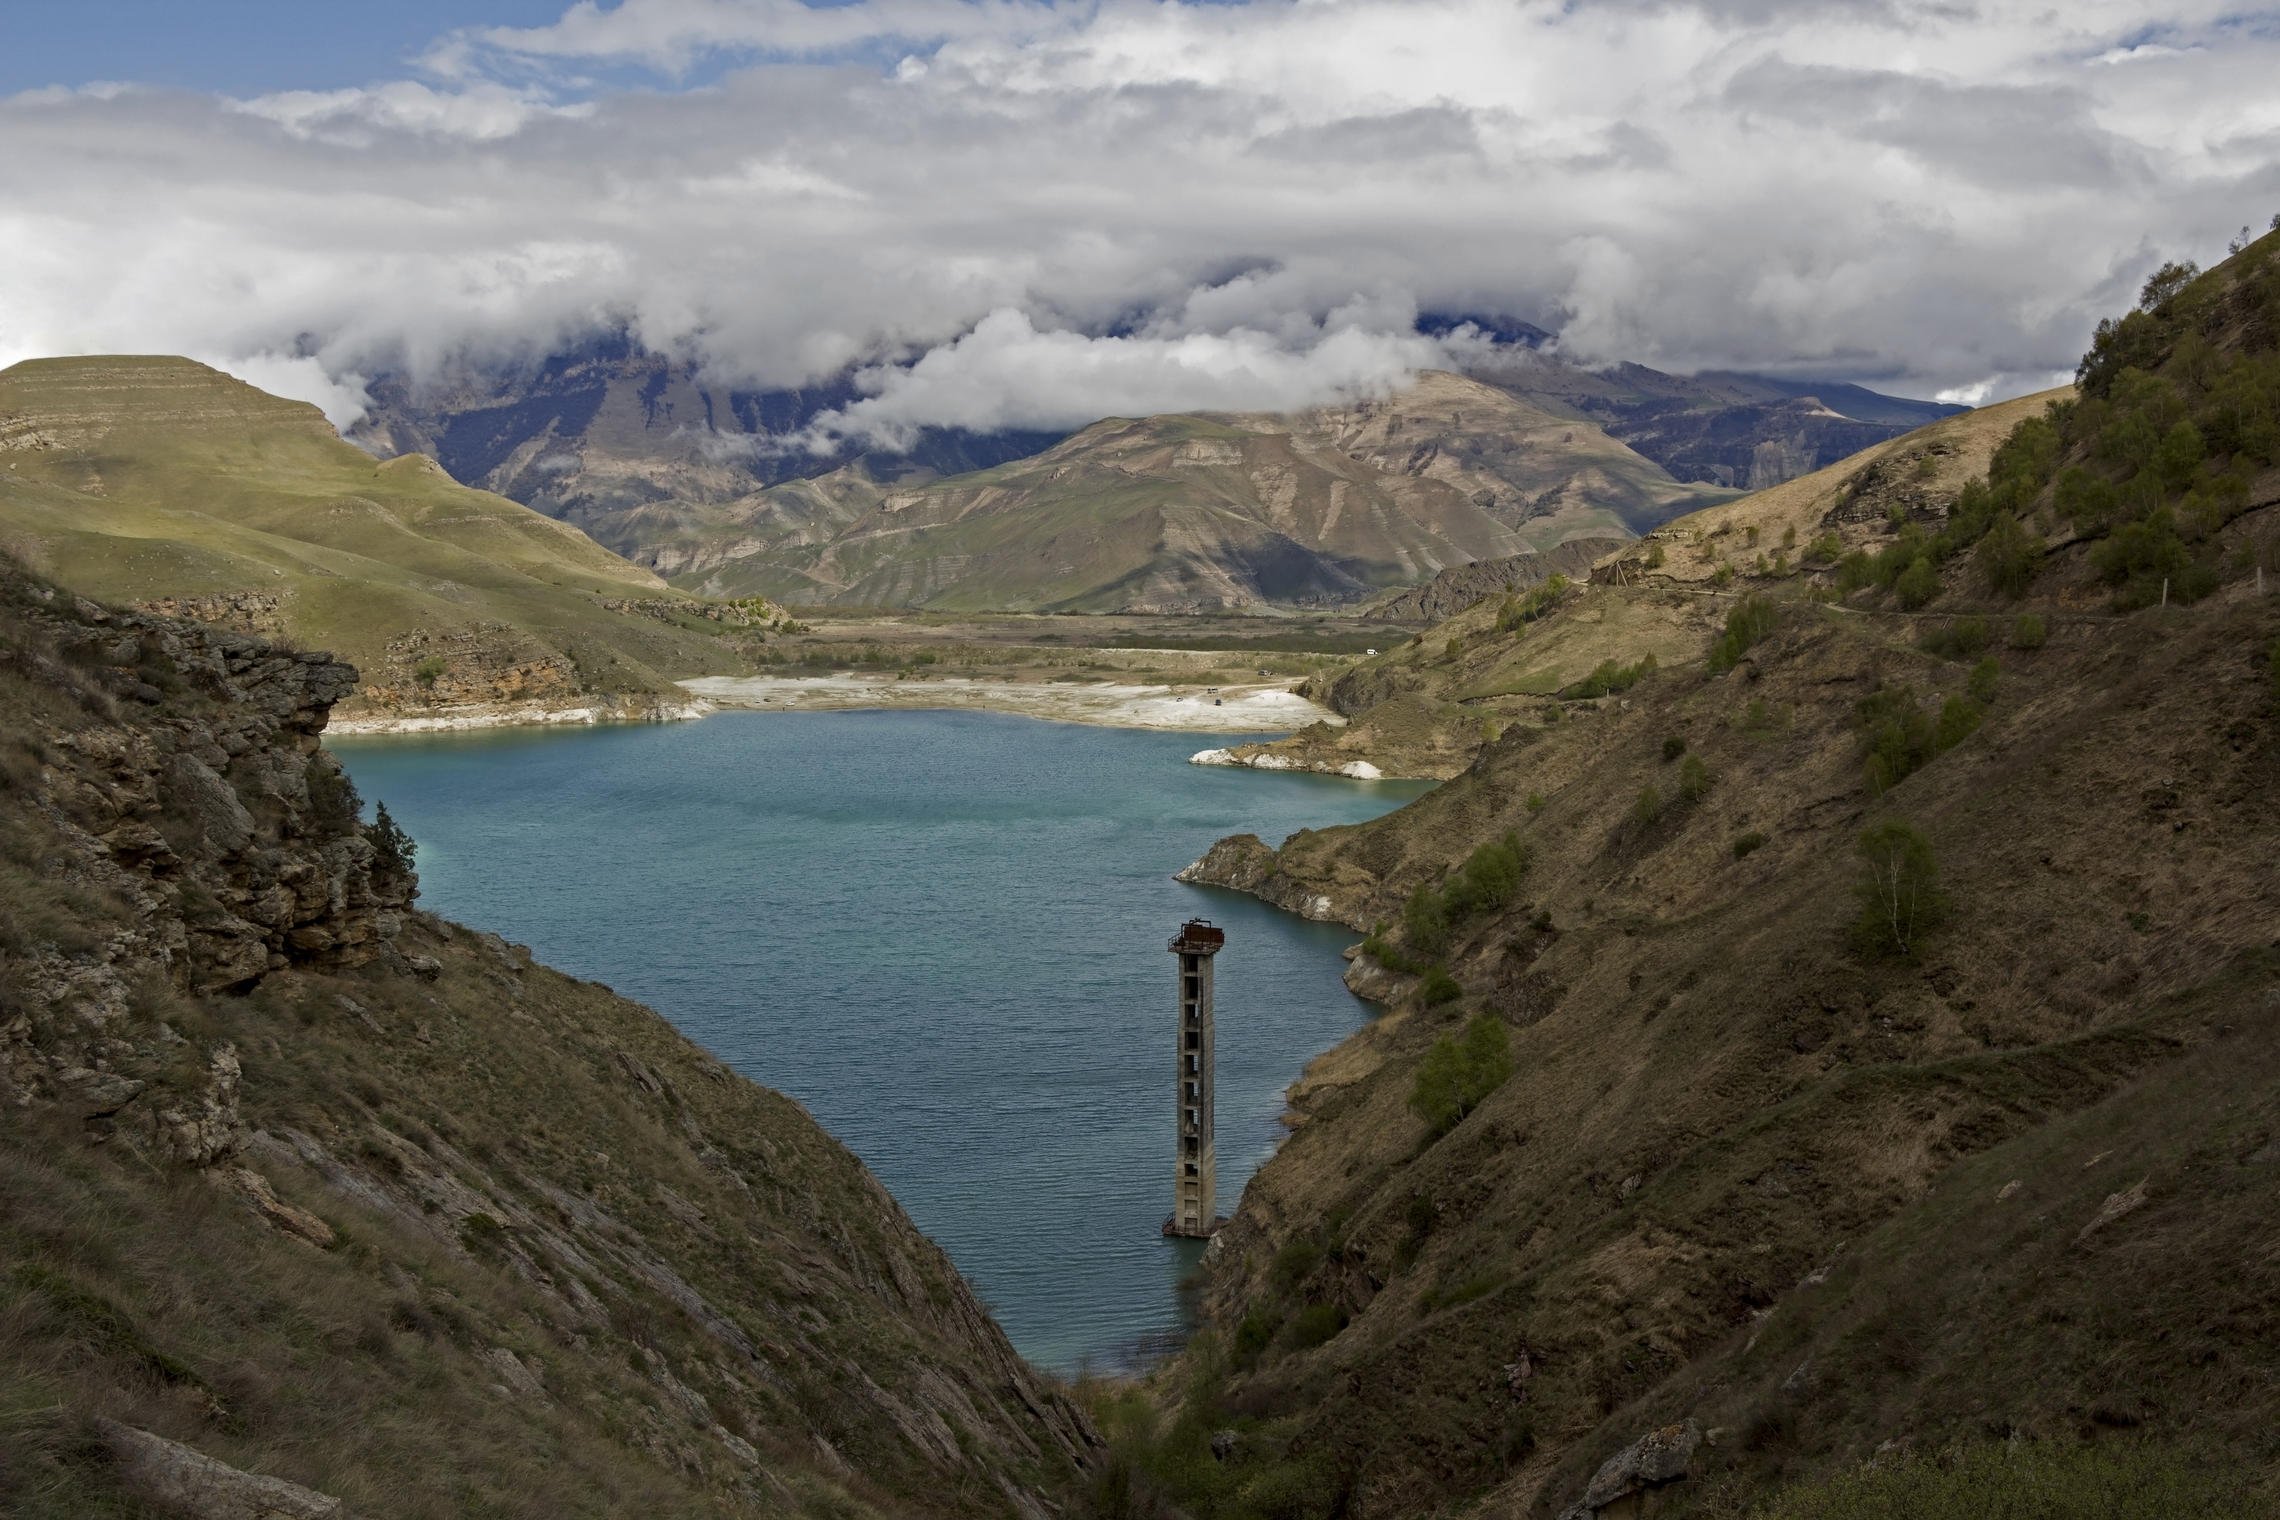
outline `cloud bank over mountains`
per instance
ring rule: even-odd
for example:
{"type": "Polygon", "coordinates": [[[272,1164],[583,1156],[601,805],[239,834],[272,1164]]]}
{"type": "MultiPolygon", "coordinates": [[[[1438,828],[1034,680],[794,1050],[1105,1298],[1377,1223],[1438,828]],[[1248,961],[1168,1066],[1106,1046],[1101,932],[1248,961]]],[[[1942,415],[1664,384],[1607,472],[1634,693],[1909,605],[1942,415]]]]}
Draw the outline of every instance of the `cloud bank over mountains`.
{"type": "Polygon", "coordinates": [[[548,27],[457,31],[369,88],[231,99],[121,87],[35,91],[0,100],[0,363],[53,352],[184,351],[354,419],[368,374],[531,359],[602,330],[698,360],[724,382],[777,387],[858,371],[864,398],[824,421],[835,434],[893,440],[922,425],[1072,427],[1099,416],[1186,409],[1284,409],[1387,389],[1472,340],[1419,336],[1418,310],[1505,314],[1557,327],[1569,356],[1846,378],[1915,393],[2002,394],[2050,381],[2162,256],[2217,254],[2237,227],[2280,208],[2280,15],[2194,1],[2096,0],[2065,7],[1920,1],[1534,4],[1534,0],[1260,0],[1244,5],[877,0],[813,9],[790,0],[627,0],[573,6],[548,27]]]}

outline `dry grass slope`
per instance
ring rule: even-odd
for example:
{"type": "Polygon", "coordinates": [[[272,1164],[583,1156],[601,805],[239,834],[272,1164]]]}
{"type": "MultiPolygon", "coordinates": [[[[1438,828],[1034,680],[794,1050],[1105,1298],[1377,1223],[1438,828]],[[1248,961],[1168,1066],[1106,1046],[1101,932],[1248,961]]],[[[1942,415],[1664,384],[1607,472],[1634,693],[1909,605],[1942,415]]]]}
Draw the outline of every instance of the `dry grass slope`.
{"type": "Polygon", "coordinates": [[[228,1464],[336,1496],[351,1514],[411,1517],[617,1515],[1050,1516],[1073,1483],[1090,1436],[1065,1398],[1024,1366],[953,1269],[869,1174],[794,1103],[735,1076],[641,1006],[533,963],[525,950],[414,911],[315,734],[344,668],[181,624],[116,615],[17,575],[0,564],[0,1222],[0,1511],[29,1518],[157,1513],[106,1445],[105,1419],[162,1434],[228,1464]]]}
{"type": "MultiPolygon", "coordinates": [[[[1981,1475],[1987,1507],[2104,1491],[2120,1513],[2264,1514],[2280,1492],[2280,1276],[2270,1223],[2280,1205],[2279,878],[2280,494],[2255,416],[2206,450],[2136,461],[2110,438],[2160,387],[2125,380],[2130,400],[2047,424],[2031,397],[2020,447],[1968,442],[2039,547],[2023,577],[1993,579],[1975,538],[2002,532],[1990,489],[1946,477],[1957,422],[1897,442],[1865,464],[1712,511],[1729,576],[1698,577],[1642,544],[1527,622],[1474,610],[1428,635],[1413,658],[1364,662],[1335,684],[1366,715],[1409,677],[1465,712],[1457,681],[1628,619],[1698,607],[1691,648],[1641,671],[1631,630],[1621,682],[1590,680],[1510,724],[1446,785],[1374,824],[1216,849],[1204,874],[1281,903],[1317,902],[1370,937],[1348,981],[1391,1011],[1315,1065],[1292,1093],[1296,1132],[1248,1188],[1208,1276],[1209,1334],[1160,1388],[1169,1424],[1118,1413],[1131,1488],[1103,1512],[1141,1514],[1167,1495],[1200,1516],[1612,1515],[1915,1514],[1955,1500],[1949,1470],[1981,1475]],[[1505,1027],[1514,1073],[1441,1134],[1415,1103],[1429,1053],[1487,1018],[1505,1027]],[[2172,605],[2139,596],[2108,544],[2179,531],[2172,605]],[[2067,515],[2054,500],[2068,469],[2123,471],[2115,516],[2067,515]],[[1484,904],[1459,878],[1508,836],[1529,864],[1510,900],[1484,904]],[[1855,575],[1782,539],[1838,531],[1855,575]],[[1986,1443],[2046,1442],[2048,1483],[1986,1443]],[[1230,1458],[1194,1457],[1217,1428],[1234,1432],[1230,1458]],[[1881,1452],[1885,1477],[1844,1477],[1881,1452]]],[[[2143,332],[2213,331],[2199,374],[2266,376],[2280,329],[2279,239],[2149,302],[2134,340],[2187,406],[2201,396],[2143,332]]]]}

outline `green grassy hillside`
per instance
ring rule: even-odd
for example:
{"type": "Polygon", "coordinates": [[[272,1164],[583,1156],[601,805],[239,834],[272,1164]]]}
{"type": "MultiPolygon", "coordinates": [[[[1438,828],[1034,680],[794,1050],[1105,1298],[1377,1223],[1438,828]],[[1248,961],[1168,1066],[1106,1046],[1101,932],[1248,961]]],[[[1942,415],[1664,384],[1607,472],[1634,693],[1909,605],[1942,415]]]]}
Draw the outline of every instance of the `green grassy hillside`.
{"type": "Polygon", "coordinates": [[[578,531],[500,497],[460,486],[421,455],[378,462],[340,440],[313,407],[281,400],[186,359],[113,357],[30,361],[0,372],[0,545],[77,592],[125,604],[167,601],[342,653],[364,672],[364,687],[346,711],[406,711],[448,701],[621,699],[635,706],[674,696],[670,678],[743,666],[733,651],[698,622],[609,610],[607,601],[678,601],[655,576],[602,549],[578,531]]]}

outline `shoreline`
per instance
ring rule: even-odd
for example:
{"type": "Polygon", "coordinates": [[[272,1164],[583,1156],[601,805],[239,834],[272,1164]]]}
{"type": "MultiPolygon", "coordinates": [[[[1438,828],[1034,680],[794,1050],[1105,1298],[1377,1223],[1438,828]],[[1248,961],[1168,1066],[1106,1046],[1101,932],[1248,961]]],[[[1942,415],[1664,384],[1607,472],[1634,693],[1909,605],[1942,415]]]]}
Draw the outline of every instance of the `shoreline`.
{"type": "MultiPolygon", "coordinates": [[[[327,725],[327,735],[352,738],[477,732],[521,728],[591,727],[603,724],[693,721],[721,711],[989,711],[1041,720],[1152,731],[1227,734],[1291,733],[1315,723],[1342,726],[1346,719],[1277,683],[1251,683],[1215,688],[1105,681],[1033,682],[956,677],[915,681],[847,674],[820,676],[708,676],[677,683],[690,695],[681,702],[659,701],[637,708],[600,697],[572,703],[478,704],[423,713],[367,714],[336,717],[327,725]]],[[[1362,770],[1266,763],[1256,768],[1307,770],[1371,780],[1362,770]]]]}
{"type": "Polygon", "coordinates": [[[1343,718],[1276,683],[1253,683],[1212,689],[1115,682],[1017,682],[956,677],[919,680],[834,675],[815,677],[701,677],[679,684],[712,707],[760,711],[933,710],[984,710],[1047,720],[1160,731],[1212,733],[1292,732],[1311,723],[1343,724],[1343,718]]]}
{"type": "Polygon", "coordinates": [[[458,708],[432,713],[335,717],[324,729],[328,736],[357,737],[468,732],[528,727],[578,727],[614,723],[652,723],[690,721],[707,716],[717,709],[701,699],[678,702],[655,702],[645,709],[624,709],[602,699],[575,704],[504,704],[458,708]]]}

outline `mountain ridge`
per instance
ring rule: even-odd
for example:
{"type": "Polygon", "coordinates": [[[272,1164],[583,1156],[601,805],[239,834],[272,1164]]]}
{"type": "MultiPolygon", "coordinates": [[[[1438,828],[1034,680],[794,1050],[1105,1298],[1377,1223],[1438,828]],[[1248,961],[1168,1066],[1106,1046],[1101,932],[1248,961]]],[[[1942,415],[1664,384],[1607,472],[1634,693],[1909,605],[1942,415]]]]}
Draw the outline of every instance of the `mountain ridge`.
{"type": "MultiPolygon", "coordinates": [[[[1030,462],[1109,422],[1171,426],[1170,419],[1103,419],[1071,433],[925,430],[901,453],[856,445],[812,455],[802,438],[814,420],[860,398],[850,379],[779,391],[744,391],[708,380],[695,363],[649,354],[621,337],[492,374],[471,367],[425,386],[383,375],[352,438],[376,453],[416,449],[434,453],[457,478],[501,492],[584,527],[605,545],[676,580],[822,543],[892,495],[1030,462]]],[[[1470,370],[1466,379],[1498,388],[1538,415],[1586,427],[1590,439],[1568,474],[1576,507],[1637,516],[1640,463],[1699,491],[1765,485],[1811,469],[1954,408],[1887,397],[1852,385],[1823,385],[1840,410],[1811,400],[1815,386],[1720,372],[1677,378],[1631,364],[1593,371],[1563,361],[1538,328],[1501,324],[1503,357],[1470,370]],[[1597,479],[1610,438],[1625,459],[1597,479]]],[[[1370,564],[1292,566],[1291,551],[1237,528],[1216,596],[1287,582],[1301,598],[1364,594],[1381,573],[1370,564]]],[[[822,555],[819,575],[801,554],[785,554],[784,574],[710,581],[834,597],[872,571],[822,555]]],[[[1369,405],[1310,409],[1277,422],[1244,418],[1251,431],[1308,431],[1329,411],[1366,412],[1369,405]]],[[[932,572],[891,578],[901,589],[853,596],[940,594],[942,576],[932,572]]],[[[1157,532],[1209,538],[1209,524],[1193,521],[1157,532]]],[[[1438,442],[1461,449],[1469,440],[1460,428],[1438,442]]]]}
{"type": "Polygon", "coordinates": [[[652,574],[599,546],[576,528],[493,494],[462,486],[423,455],[379,461],[341,441],[314,407],[269,395],[193,361],[156,355],[30,360],[0,374],[0,534],[12,550],[78,591],[122,603],[160,604],[344,652],[364,672],[364,685],[344,703],[344,719],[582,710],[638,717],[687,705],[672,677],[745,668],[722,629],[652,574]]]}

